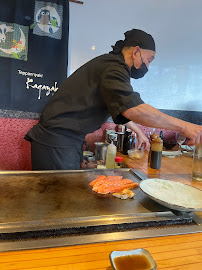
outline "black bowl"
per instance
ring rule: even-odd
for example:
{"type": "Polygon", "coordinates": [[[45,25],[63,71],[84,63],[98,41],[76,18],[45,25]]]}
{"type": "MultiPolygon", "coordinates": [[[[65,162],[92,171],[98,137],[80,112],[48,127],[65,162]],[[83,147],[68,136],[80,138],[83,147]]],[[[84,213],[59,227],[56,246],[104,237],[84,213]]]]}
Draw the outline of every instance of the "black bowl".
{"type": "Polygon", "coordinates": [[[175,147],[177,143],[175,142],[163,142],[163,146],[164,146],[166,150],[171,150],[175,147]]]}

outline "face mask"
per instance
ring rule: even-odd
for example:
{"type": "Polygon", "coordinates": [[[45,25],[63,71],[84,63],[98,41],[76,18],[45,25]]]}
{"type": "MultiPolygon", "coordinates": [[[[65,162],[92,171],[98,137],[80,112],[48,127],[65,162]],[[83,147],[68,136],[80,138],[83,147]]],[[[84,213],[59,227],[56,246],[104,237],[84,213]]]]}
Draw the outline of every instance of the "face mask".
{"type": "Polygon", "coordinates": [[[148,71],[148,69],[145,63],[142,63],[141,67],[139,68],[141,69],[137,69],[133,66],[131,69],[131,77],[135,79],[138,79],[144,77],[144,76],[148,71]]]}
{"type": "Polygon", "coordinates": [[[134,65],[131,69],[131,77],[135,79],[138,79],[144,77],[144,76],[148,71],[148,69],[146,65],[143,61],[141,54],[141,53],[140,51],[141,61],[142,59],[142,64],[140,68],[138,69],[136,69],[134,65]]]}

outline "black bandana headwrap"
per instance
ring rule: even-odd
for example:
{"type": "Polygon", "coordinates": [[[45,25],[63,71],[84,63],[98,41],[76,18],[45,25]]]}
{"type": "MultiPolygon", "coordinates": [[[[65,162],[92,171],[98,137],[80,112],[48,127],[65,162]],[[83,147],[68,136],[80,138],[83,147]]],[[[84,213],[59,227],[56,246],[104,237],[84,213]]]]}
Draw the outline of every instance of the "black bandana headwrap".
{"type": "Polygon", "coordinates": [[[117,41],[115,45],[113,47],[112,45],[113,51],[110,53],[118,54],[122,51],[123,47],[128,46],[134,46],[132,47],[138,46],[143,49],[145,49],[155,51],[155,43],[153,37],[145,32],[141,30],[135,29],[133,29],[124,33],[126,39],[117,41]]]}

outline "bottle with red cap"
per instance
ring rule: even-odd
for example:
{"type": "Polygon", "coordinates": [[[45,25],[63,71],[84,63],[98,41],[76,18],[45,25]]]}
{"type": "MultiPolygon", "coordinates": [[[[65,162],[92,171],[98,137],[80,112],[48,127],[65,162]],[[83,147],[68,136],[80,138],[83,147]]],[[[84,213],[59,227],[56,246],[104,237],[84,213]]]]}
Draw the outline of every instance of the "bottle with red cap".
{"type": "Polygon", "coordinates": [[[122,167],[123,157],[117,156],[115,158],[115,169],[123,168],[122,167]]]}

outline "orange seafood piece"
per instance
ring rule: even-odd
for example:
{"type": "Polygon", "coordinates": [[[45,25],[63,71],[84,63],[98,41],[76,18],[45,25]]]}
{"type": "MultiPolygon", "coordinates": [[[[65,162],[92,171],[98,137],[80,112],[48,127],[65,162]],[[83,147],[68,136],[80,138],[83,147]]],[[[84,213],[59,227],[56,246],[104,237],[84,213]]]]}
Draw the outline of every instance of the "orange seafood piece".
{"type": "Polygon", "coordinates": [[[123,179],[122,180],[123,176],[111,176],[99,175],[96,179],[90,182],[90,185],[93,187],[92,190],[101,194],[105,194],[123,191],[124,189],[133,188],[138,186],[138,183],[133,183],[133,181],[129,179],[123,179]]]}
{"type": "Polygon", "coordinates": [[[90,182],[91,187],[92,186],[97,182],[100,180],[105,180],[107,177],[104,175],[99,175],[96,179],[90,182]]]}
{"type": "Polygon", "coordinates": [[[125,179],[121,180],[111,180],[105,181],[101,180],[94,185],[93,187],[93,191],[97,191],[100,186],[105,187],[103,186],[107,187],[114,186],[114,185],[118,186],[124,184],[132,184],[133,182],[132,180],[128,179],[125,179]]]}
{"type": "Polygon", "coordinates": [[[95,182],[94,183],[93,187],[93,191],[97,192],[98,190],[101,185],[103,186],[103,185],[107,187],[108,187],[112,185],[128,184],[133,183],[133,181],[129,179],[117,180],[113,178],[114,179],[105,180],[101,180],[103,179],[98,180],[95,182]]]}
{"type": "Polygon", "coordinates": [[[108,180],[120,180],[124,177],[122,176],[109,176],[105,179],[108,180]]]}
{"type": "Polygon", "coordinates": [[[108,182],[107,184],[105,180],[101,180],[97,182],[93,185],[93,191],[96,191],[97,193],[98,188],[102,185],[106,184],[107,186],[108,182]]]}
{"type": "Polygon", "coordinates": [[[124,177],[122,176],[110,176],[106,177],[105,175],[99,175],[96,179],[90,182],[90,186],[93,186],[99,182],[99,183],[104,180],[108,180],[106,181],[113,180],[120,180],[124,177]]]}
{"type": "Polygon", "coordinates": [[[125,189],[129,189],[131,188],[138,187],[138,183],[134,183],[130,184],[124,184],[116,185],[108,186],[108,187],[104,185],[102,185],[98,188],[97,192],[101,194],[105,194],[117,192],[121,191],[125,189]]]}
{"type": "Polygon", "coordinates": [[[108,180],[108,182],[105,181],[103,184],[108,186],[115,185],[125,184],[129,184],[133,183],[133,181],[129,179],[124,179],[120,180],[108,180]]]}
{"type": "Polygon", "coordinates": [[[129,179],[122,179],[121,182],[123,184],[128,184],[133,183],[133,181],[129,179]]]}
{"type": "Polygon", "coordinates": [[[92,190],[97,192],[100,187],[102,186],[103,189],[105,187],[108,188],[111,186],[118,186],[126,184],[132,184],[133,182],[133,181],[128,179],[125,179],[121,180],[109,180],[107,181],[101,180],[94,185],[92,190]]]}
{"type": "Polygon", "coordinates": [[[93,185],[93,187],[97,187],[107,182],[105,181],[107,180],[100,180],[96,181],[93,185]]]}

